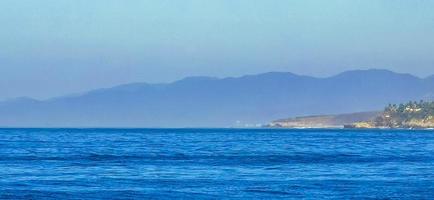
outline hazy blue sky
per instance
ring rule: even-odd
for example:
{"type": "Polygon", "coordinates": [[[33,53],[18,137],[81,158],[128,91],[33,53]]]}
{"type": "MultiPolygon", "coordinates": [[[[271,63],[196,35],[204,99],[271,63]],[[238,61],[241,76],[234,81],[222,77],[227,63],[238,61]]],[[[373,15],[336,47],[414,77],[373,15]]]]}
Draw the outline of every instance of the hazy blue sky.
{"type": "Polygon", "coordinates": [[[434,1],[426,0],[293,0],[207,0],[184,0],[180,1],[168,0],[27,0],[1,0],[0,8],[0,99],[22,96],[44,98],[129,82],[166,82],[192,75],[233,76],[271,71],[284,71],[317,76],[326,76],[350,69],[381,68],[410,73],[423,77],[434,73],[434,1]]]}

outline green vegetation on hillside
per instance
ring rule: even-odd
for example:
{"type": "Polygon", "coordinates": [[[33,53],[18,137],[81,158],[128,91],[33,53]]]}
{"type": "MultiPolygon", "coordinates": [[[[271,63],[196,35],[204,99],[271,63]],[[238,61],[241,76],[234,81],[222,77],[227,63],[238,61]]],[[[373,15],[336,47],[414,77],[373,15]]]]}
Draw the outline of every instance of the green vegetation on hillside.
{"type": "Polygon", "coordinates": [[[427,102],[421,101],[419,102],[409,102],[405,104],[398,104],[400,105],[392,104],[388,105],[384,110],[382,114],[371,121],[365,122],[361,122],[353,124],[352,127],[359,128],[374,128],[378,127],[389,128],[434,128],[434,102],[427,102]]]}

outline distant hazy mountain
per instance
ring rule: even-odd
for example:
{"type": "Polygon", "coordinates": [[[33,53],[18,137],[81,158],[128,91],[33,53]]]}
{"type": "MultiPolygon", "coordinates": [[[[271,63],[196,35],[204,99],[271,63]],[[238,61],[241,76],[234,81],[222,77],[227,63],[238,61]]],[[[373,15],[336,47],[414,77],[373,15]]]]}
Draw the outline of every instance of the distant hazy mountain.
{"type": "Polygon", "coordinates": [[[411,100],[430,99],[434,98],[434,76],[423,79],[407,74],[401,74],[383,70],[361,70],[345,72],[329,78],[317,78],[297,75],[290,73],[280,73],[276,72],[232,78],[192,77],[168,84],[155,84],[137,83],[93,91],[83,94],[56,98],[44,101],[38,101],[26,98],[17,99],[0,103],[0,126],[39,127],[43,126],[48,127],[56,126],[67,127],[83,126],[100,127],[213,127],[221,126],[225,127],[248,123],[266,123],[276,119],[298,116],[358,112],[380,110],[389,103],[399,103],[411,100]]]}

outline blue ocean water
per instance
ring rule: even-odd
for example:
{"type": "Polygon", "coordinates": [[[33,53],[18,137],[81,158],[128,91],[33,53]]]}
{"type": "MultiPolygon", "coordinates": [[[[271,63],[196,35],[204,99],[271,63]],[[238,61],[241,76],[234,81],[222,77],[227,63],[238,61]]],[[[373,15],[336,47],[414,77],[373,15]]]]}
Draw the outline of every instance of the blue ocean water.
{"type": "Polygon", "coordinates": [[[0,199],[256,199],[300,199],[428,199],[434,197],[434,131],[378,130],[342,130],[210,129],[0,129],[0,199]]]}

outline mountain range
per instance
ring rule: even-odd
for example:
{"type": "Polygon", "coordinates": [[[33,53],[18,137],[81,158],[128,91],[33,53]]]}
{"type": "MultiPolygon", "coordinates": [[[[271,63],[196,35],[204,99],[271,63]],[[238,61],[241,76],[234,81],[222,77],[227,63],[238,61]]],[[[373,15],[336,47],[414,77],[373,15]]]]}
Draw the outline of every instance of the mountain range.
{"type": "Polygon", "coordinates": [[[360,112],[381,110],[389,103],[399,103],[414,100],[434,100],[434,76],[421,78],[408,74],[395,73],[390,71],[373,69],[367,70],[348,71],[331,77],[321,78],[303,76],[285,72],[273,72],[261,74],[227,78],[199,77],[189,77],[172,83],[162,84],[135,83],[91,91],[82,94],[72,95],[45,100],[37,100],[29,98],[21,98],[0,102],[0,126],[7,127],[230,127],[247,124],[267,123],[276,119],[300,116],[360,112]]]}

